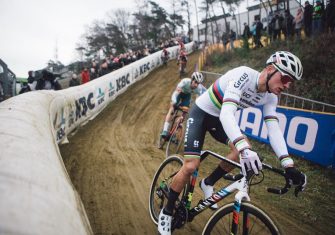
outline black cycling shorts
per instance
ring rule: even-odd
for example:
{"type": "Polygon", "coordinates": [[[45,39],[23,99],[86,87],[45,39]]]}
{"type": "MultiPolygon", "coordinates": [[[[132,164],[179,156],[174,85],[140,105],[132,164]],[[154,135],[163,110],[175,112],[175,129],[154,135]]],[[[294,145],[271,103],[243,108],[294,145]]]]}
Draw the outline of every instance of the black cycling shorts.
{"type": "Polygon", "coordinates": [[[211,115],[207,113],[201,109],[194,103],[190,111],[189,117],[186,123],[186,129],[184,143],[184,158],[199,158],[203,145],[205,137],[207,131],[209,131],[212,136],[218,141],[225,144],[228,144],[228,138],[223,128],[219,118],[211,115]]]}

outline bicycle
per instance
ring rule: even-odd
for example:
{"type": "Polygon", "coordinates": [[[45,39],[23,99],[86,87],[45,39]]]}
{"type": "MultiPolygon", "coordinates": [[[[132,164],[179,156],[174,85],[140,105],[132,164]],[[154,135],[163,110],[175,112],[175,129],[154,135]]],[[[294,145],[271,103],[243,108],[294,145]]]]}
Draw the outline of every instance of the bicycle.
{"type": "Polygon", "coordinates": [[[170,138],[169,139],[166,149],[166,157],[167,157],[173,154],[178,154],[179,152],[180,154],[182,142],[183,144],[185,130],[183,125],[184,121],[185,120],[189,110],[189,107],[185,106],[184,106],[177,108],[182,112],[181,115],[177,115],[176,121],[175,121],[173,126],[172,124],[171,133],[172,133],[170,138]]]}
{"type": "Polygon", "coordinates": [[[179,153],[181,148],[181,143],[182,145],[185,130],[184,129],[183,123],[186,118],[186,116],[188,113],[189,107],[185,106],[178,106],[175,110],[172,116],[171,126],[168,132],[168,136],[164,138],[165,137],[159,136],[158,147],[159,149],[163,149],[164,146],[167,141],[167,145],[166,150],[166,157],[167,157],[173,153],[179,153]]]}
{"type": "MultiPolygon", "coordinates": [[[[176,203],[171,226],[171,231],[181,228],[188,222],[191,222],[194,218],[212,205],[218,202],[237,191],[234,202],[228,203],[220,207],[208,220],[203,230],[202,234],[250,234],[282,234],[274,221],[262,210],[256,206],[250,203],[250,198],[248,192],[252,184],[253,174],[247,174],[247,177],[240,174],[234,175],[228,174],[223,177],[233,182],[217,191],[210,197],[199,201],[195,207],[191,208],[191,204],[196,180],[198,173],[197,169],[193,174],[189,183],[186,184],[176,203]]],[[[158,224],[158,217],[161,210],[166,204],[172,178],[176,175],[183,163],[182,159],[176,155],[165,159],[156,172],[150,189],[149,204],[150,215],[154,223],[158,224]]],[[[291,183],[283,170],[275,168],[263,162],[263,169],[269,170],[279,175],[284,177],[286,182],[284,187],[280,189],[274,188],[268,188],[267,192],[278,194],[285,194],[291,186],[291,183]]],[[[239,164],[211,151],[207,150],[201,152],[200,160],[203,161],[209,155],[229,163],[238,168],[242,168],[239,164]]],[[[263,177],[257,184],[264,180],[264,171],[259,172],[263,177]]],[[[297,186],[295,191],[296,197],[299,191],[297,186]]]]}

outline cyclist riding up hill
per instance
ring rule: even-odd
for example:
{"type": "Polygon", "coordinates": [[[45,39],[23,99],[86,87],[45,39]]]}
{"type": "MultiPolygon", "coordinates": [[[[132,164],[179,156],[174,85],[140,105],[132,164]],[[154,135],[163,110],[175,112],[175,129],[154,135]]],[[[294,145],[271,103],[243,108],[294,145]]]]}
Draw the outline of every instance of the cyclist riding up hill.
{"type": "Polygon", "coordinates": [[[168,132],[170,125],[172,115],[177,107],[180,106],[185,106],[189,107],[191,99],[191,94],[194,93],[198,95],[202,94],[203,92],[203,88],[204,88],[201,84],[203,81],[203,75],[199,72],[194,72],[191,77],[191,79],[189,78],[185,78],[180,81],[177,86],[171,97],[171,102],[169,110],[166,116],[162,134],[161,134],[163,138],[167,138],[168,136],[168,132]]]}
{"type": "MultiPolygon", "coordinates": [[[[180,193],[188,181],[193,172],[199,167],[200,161],[199,157],[203,145],[206,132],[209,131],[214,138],[222,143],[229,144],[232,152],[226,157],[237,162],[239,156],[242,172],[245,176],[247,171],[252,170],[256,175],[261,169],[262,165],[256,152],[252,151],[251,147],[246,138],[241,132],[235,118],[235,114],[238,109],[242,109],[254,106],[263,105],[263,115],[267,126],[268,134],[271,146],[281,162],[282,167],[285,169],[286,175],[295,185],[299,185],[299,189],[303,191],[307,182],[307,177],[294,167],[294,163],[288,154],[287,147],[278,123],[276,108],[278,101],[278,95],[292,83],[296,80],[300,80],[302,76],[303,70],[301,63],[298,57],[289,52],[283,51],[277,51],[267,60],[265,69],[260,73],[248,67],[244,66],[238,67],[229,71],[214,82],[210,88],[196,100],[196,104],[192,106],[187,123],[185,138],[184,163],[182,167],[173,179],[170,190],[167,204],[160,212],[158,224],[158,231],[162,234],[166,235],[171,234],[171,224],[174,205],[180,193]]],[[[200,186],[204,192],[207,199],[213,192],[213,185],[224,175],[232,169],[221,163],[210,175],[210,176],[200,182],[200,186]]]]}

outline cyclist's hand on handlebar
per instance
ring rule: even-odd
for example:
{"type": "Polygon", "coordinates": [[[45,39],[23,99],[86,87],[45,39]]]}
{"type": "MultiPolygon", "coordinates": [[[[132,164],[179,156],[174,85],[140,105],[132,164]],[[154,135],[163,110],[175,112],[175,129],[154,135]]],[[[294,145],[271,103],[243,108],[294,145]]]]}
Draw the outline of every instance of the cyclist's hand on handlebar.
{"type": "Polygon", "coordinates": [[[240,154],[240,163],[242,168],[242,172],[246,177],[247,173],[245,173],[249,170],[253,170],[253,172],[257,175],[259,174],[259,170],[262,170],[262,164],[259,158],[257,153],[249,149],[244,149],[246,150],[242,150],[240,154]]]}
{"type": "Polygon", "coordinates": [[[297,196],[299,192],[305,191],[304,190],[307,184],[307,176],[301,172],[299,171],[294,167],[288,167],[285,169],[285,173],[286,177],[290,180],[290,183],[297,186],[295,189],[295,195],[297,196]]]}

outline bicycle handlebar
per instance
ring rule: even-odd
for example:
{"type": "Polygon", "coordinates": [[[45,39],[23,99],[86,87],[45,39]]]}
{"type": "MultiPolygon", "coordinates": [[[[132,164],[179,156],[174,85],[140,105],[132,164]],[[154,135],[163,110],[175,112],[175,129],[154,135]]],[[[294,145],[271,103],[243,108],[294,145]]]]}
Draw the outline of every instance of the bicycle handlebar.
{"type": "Polygon", "coordinates": [[[268,192],[281,195],[287,193],[290,188],[291,188],[291,184],[289,180],[286,176],[285,171],[276,168],[269,165],[265,163],[262,163],[264,169],[267,169],[272,171],[284,177],[285,179],[285,186],[281,188],[267,188],[267,190],[268,192]]]}
{"type": "MultiPolygon", "coordinates": [[[[281,195],[287,193],[291,187],[292,186],[292,182],[287,176],[284,170],[276,168],[272,166],[265,163],[262,163],[263,169],[267,169],[276,173],[284,177],[285,179],[285,184],[283,187],[279,188],[271,188],[273,187],[267,188],[268,192],[281,195]]],[[[241,165],[238,163],[222,156],[209,150],[206,150],[201,152],[201,159],[199,160],[203,161],[208,155],[211,155],[232,165],[241,169],[241,165]]],[[[228,180],[235,181],[236,181],[242,178],[243,177],[242,173],[235,176],[228,174],[223,177],[224,178],[228,180]],[[242,177],[239,176],[242,175],[242,177]]],[[[295,187],[295,196],[297,197],[299,192],[301,191],[301,185],[299,185],[295,187]]],[[[246,177],[249,178],[251,177],[246,177]]]]}

